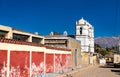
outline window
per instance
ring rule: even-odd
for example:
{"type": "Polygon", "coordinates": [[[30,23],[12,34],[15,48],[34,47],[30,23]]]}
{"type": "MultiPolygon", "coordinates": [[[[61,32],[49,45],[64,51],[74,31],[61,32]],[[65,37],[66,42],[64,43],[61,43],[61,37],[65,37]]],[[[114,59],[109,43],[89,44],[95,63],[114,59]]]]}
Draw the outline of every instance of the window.
{"type": "Polygon", "coordinates": [[[29,36],[25,35],[17,34],[13,33],[13,39],[17,40],[26,41],[28,40],[29,36]]]}
{"type": "Polygon", "coordinates": [[[82,27],[80,27],[80,34],[82,34],[82,27]]]}

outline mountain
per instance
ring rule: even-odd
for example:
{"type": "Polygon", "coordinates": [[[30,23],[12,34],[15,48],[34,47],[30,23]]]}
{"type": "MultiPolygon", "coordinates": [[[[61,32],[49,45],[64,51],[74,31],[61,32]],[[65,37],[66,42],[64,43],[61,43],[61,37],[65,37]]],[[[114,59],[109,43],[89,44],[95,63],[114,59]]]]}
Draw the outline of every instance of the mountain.
{"type": "Polygon", "coordinates": [[[111,37],[101,37],[95,38],[95,43],[100,45],[101,47],[106,48],[106,47],[110,48],[118,45],[119,40],[120,38],[118,37],[113,36],[111,37]]]}

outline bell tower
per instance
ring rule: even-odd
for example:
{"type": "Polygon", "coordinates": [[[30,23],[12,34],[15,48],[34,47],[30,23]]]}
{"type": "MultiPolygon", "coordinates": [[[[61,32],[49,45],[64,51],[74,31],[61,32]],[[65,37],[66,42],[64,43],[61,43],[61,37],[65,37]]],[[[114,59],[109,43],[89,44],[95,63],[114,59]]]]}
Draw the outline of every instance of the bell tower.
{"type": "Polygon", "coordinates": [[[94,31],[93,33],[94,29],[91,24],[90,24],[85,20],[82,18],[80,20],[76,21],[76,31],[75,36],[76,40],[81,41],[81,52],[94,52],[94,31]]]}

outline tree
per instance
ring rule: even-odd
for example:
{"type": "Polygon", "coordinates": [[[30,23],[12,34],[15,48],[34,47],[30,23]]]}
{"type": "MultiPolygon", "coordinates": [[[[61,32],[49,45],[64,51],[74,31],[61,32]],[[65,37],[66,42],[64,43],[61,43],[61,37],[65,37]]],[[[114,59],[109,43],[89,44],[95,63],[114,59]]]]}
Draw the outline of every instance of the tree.
{"type": "Polygon", "coordinates": [[[95,47],[94,50],[97,54],[101,48],[102,47],[98,44],[94,44],[95,47]]]}
{"type": "Polygon", "coordinates": [[[109,52],[105,49],[100,49],[99,53],[103,56],[104,56],[109,52]]]}
{"type": "Polygon", "coordinates": [[[106,49],[101,47],[99,44],[95,44],[94,47],[95,45],[95,52],[101,54],[103,57],[104,55],[105,57],[106,53],[107,55],[110,50],[109,48],[106,49]]]}

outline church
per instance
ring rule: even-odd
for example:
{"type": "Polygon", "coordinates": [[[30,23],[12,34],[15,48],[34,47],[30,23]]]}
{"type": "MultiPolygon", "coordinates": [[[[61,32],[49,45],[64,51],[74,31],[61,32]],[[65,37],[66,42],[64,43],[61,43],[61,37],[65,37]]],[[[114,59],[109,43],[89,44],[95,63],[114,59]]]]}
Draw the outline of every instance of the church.
{"type": "Polygon", "coordinates": [[[81,42],[81,52],[95,53],[94,52],[94,27],[88,22],[82,18],[80,20],[76,21],[76,28],[75,39],[81,42]]]}

